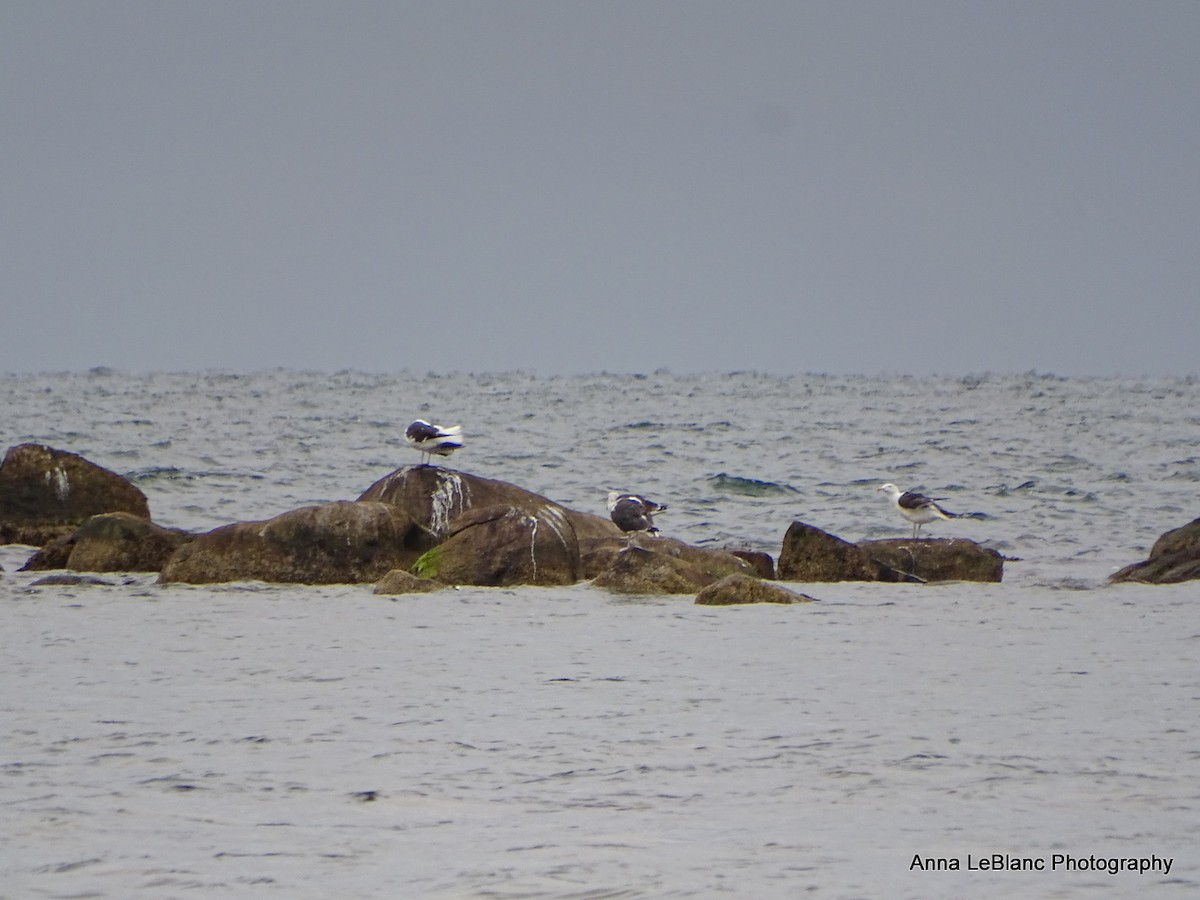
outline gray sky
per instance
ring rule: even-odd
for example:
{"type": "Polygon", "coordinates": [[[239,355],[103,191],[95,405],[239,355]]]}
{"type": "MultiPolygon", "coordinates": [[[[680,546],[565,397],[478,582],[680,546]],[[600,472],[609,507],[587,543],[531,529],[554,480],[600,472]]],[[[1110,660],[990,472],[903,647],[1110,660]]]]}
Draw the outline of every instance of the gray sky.
{"type": "Polygon", "coordinates": [[[710,371],[954,374],[1035,370],[1063,374],[1200,374],[1200,4],[1194,0],[869,2],[424,0],[417,2],[6,0],[0,6],[0,371],[292,368],[536,373],[710,371]]]}

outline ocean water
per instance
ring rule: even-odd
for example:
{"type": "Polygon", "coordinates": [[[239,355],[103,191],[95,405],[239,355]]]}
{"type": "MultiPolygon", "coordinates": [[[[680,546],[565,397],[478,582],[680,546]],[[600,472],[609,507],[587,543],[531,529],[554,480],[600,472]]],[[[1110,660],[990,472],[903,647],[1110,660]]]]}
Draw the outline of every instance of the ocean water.
{"type": "Polygon", "coordinates": [[[1067,379],[1037,374],[940,378],[648,374],[568,377],[276,372],[133,375],[101,369],[84,374],[0,375],[0,448],[31,440],[76,452],[136,481],[160,524],[199,530],[356,495],[398,466],[419,461],[401,437],[412,417],[465,426],[467,445],[448,465],[535,490],[569,506],[603,514],[608,489],[638,490],[671,505],[657,524],[686,542],[777,552],[795,518],[852,540],[906,535],[908,528],[874,489],[885,480],[933,494],[974,517],[926,526],[928,535],[972,537],[1011,558],[1000,585],[792,585],[820,602],[790,607],[697,608],[688,597],[622,598],[592,587],[451,590],[412,597],[376,597],[369,585],[158,585],[146,574],[108,576],[112,586],[33,586],[40,574],[16,572],[33,548],[0,546],[0,897],[964,897],[1198,896],[1200,885],[1200,586],[1107,585],[1108,574],[1145,556],[1159,534],[1200,516],[1200,383],[1193,379],[1067,379]],[[1105,868],[1116,859],[1153,860],[1145,873],[1105,868]],[[923,871],[913,856],[958,864],[958,871],[923,871]]]}

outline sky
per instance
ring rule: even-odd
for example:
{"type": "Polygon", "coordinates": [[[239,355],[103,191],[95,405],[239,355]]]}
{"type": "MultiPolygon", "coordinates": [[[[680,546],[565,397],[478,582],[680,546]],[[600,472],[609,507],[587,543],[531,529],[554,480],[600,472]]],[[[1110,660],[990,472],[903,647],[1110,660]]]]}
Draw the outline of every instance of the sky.
{"type": "Polygon", "coordinates": [[[884,0],[601,0],[236,0],[4,0],[0,15],[0,372],[289,369],[538,374],[705,372],[955,375],[1035,371],[1063,375],[1200,375],[1200,4],[1192,0],[884,0]]]}

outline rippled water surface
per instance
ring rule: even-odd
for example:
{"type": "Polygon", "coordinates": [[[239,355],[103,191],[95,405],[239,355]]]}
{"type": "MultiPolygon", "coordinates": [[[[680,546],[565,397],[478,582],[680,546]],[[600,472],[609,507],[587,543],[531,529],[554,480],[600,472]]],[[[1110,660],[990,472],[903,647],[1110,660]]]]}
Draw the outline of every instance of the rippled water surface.
{"type": "Polygon", "coordinates": [[[1200,515],[1200,385],[1191,380],[1062,379],[1036,375],[943,379],[645,375],[565,378],[271,373],[133,376],[101,370],[83,375],[0,376],[0,444],[37,441],[77,452],[136,481],[160,524],[201,530],[328,500],[349,499],[415,456],[400,435],[412,417],[465,425],[468,444],[449,464],[527,487],[572,507],[602,513],[609,488],[640,490],[672,506],[658,524],[687,542],[777,551],[788,524],[798,518],[854,541],[908,532],[874,487],[885,480],[945,497],[945,506],[977,517],[927,526],[931,536],[969,536],[1010,556],[1003,585],[795,585],[821,602],[793,607],[701,608],[686,598],[620,598],[586,584],[560,589],[466,589],[402,598],[375,597],[370,586],[157,586],[152,575],[109,576],[111,587],[40,587],[18,570],[31,548],[0,547],[0,705],[5,723],[0,791],[0,896],[559,897],[675,896],[826,897],[1196,896],[1200,888],[1200,612],[1200,586],[1107,586],[1107,574],[1144,556],[1157,536],[1200,515]],[[1050,861],[1052,855],[1173,858],[1171,873],[913,871],[912,856],[972,859],[996,853],[1050,861]]]}

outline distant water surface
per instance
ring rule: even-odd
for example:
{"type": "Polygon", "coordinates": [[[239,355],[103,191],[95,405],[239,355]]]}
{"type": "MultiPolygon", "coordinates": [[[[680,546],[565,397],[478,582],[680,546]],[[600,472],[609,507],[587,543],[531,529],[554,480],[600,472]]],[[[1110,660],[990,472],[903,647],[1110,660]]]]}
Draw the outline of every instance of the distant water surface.
{"type": "Polygon", "coordinates": [[[1107,586],[1107,574],[1145,555],[1160,533],[1200,516],[1200,385],[1193,379],[1065,379],[1037,374],[936,379],[758,375],[435,376],[292,372],[129,375],[100,369],[92,373],[0,376],[0,442],[38,441],[75,452],[131,478],[147,495],[156,522],[197,530],[360,494],[371,482],[418,458],[401,436],[412,417],[465,426],[467,446],[448,463],[602,515],[608,489],[638,490],[671,505],[659,522],[667,533],[701,545],[750,547],[776,555],[789,522],[799,519],[851,540],[908,534],[876,487],[885,480],[927,492],[974,518],[927,525],[930,536],[969,536],[1010,556],[1003,585],[792,585],[821,599],[807,606],[713,610],[680,598],[621,598],[592,587],[458,590],[405,598],[376,597],[369,586],[158,586],[151,575],[108,576],[112,587],[32,587],[37,574],[16,572],[31,548],[0,547],[0,708],[4,716],[0,897],[348,896],[511,897],[826,897],[1195,896],[1200,885],[1200,767],[1195,725],[1200,694],[1200,587],[1107,586]],[[1049,858],[1054,853],[1174,857],[1170,876],[1069,872],[917,872],[911,857],[999,854],[1049,858]]]}

